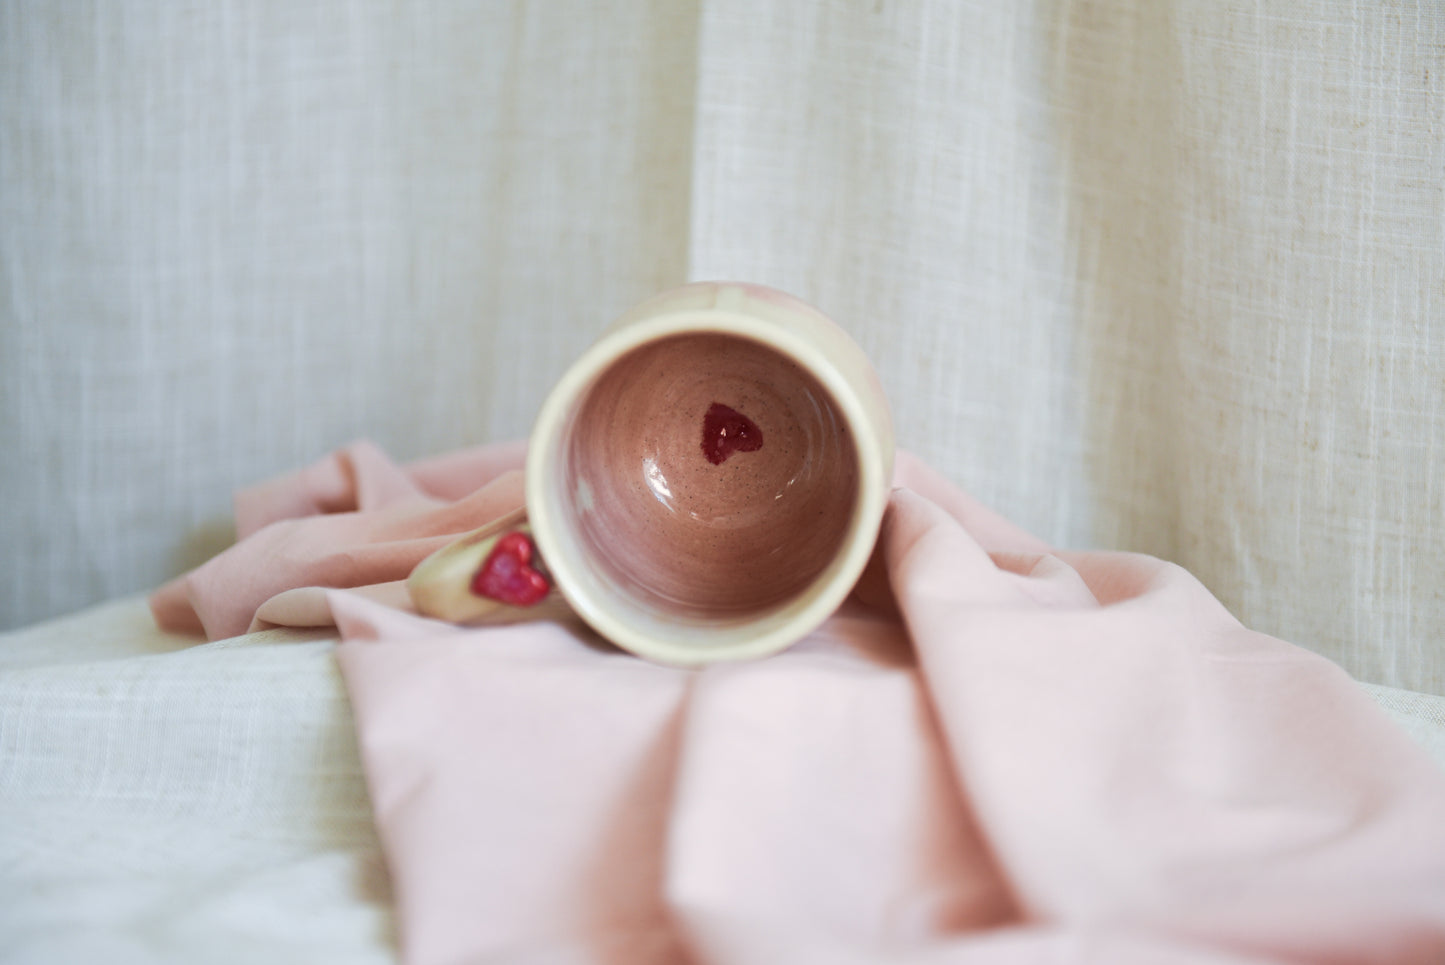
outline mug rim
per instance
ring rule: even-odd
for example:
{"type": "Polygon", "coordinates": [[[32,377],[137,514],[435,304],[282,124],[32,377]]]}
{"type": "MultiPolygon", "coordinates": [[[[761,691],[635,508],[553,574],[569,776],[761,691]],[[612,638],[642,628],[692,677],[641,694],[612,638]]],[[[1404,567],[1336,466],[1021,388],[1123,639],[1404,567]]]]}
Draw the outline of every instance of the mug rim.
{"type": "Polygon", "coordinates": [[[886,459],[877,458],[884,447],[858,388],[846,379],[825,350],[773,321],[730,307],[683,307],[636,319],[603,335],[570,366],[545,399],[533,426],[526,464],[525,497],[533,537],[558,589],[585,622],[619,647],[656,662],[683,667],[766,656],[786,648],[823,623],[851,592],[873,551],[887,498],[886,459]],[[625,355],[672,336],[715,333],[754,341],[794,361],[819,382],[842,413],[852,435],[858,485],[841,551],[799,594],[756,620],[710,627],[705,622],[637,620],[641,610],[625,605],[581,570],[587,563],[563,540],[560,502],[565,501],[556,476],[566,418],[605,371],[625,355]]]}

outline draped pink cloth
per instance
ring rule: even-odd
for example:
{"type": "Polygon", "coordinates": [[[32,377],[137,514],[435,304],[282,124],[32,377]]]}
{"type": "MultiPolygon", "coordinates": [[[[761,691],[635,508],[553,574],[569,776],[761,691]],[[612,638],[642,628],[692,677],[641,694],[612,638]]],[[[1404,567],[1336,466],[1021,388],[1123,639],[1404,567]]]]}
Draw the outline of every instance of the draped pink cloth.
{"type": "Polygon", "coordinates": [[[1142,555],[1052,552],[905,455],[871,570],[843,610],[796,648],[764,661],[681,672],[619,653],[576,623],[465,630],[408,614],[398,581],[434,547],[521,504],[522,446],[488,447],[402,468],[362,444],[238,498],[238,545],[153,597],[160,623],[225,636],[255,625],[336,623],[378,828],[395,883],[405,958],[412,963],[1048,963],[1445,962],[1445,776],[1329,661],[1240,626],[1187,571],[1142,555]]]}

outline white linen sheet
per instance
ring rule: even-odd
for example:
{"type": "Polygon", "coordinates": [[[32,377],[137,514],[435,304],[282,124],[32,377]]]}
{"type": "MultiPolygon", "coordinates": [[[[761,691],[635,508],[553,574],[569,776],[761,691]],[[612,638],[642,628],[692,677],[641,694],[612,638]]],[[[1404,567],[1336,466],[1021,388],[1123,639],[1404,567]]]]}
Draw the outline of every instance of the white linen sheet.
{"type": "MultiPolygon", "coordinates": [[[[378,963],[395,961],[396,946],[387,873],[375,835],[347,699],[331,652],[336,638],[328,633],[270,630],[207,644],[156,630],[142,597],[131,597],[0,637],[0,961],[62,965],[73,962],[143,963],[166,962],[378,963]]],[[[1379,705],[1445,768],[1445,698],[1362,684],[1379,705]]]]}
{"type": "Polygon", "coordinates": [[[156,630],[143,598],[136,596],[0,637],[0,961],[8,963],[378,963],[396,960],[388,880],[374,832],[347,700],[331,653],[334,638],[314,632],[267,631],[205,645],[156,630]]]}

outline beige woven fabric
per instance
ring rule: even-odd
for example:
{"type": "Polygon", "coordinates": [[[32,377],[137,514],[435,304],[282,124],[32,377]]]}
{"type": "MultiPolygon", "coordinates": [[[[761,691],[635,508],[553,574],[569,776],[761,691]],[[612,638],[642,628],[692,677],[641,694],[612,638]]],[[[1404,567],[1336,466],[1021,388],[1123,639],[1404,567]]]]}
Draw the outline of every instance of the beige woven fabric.
{"type": "Polygon", "coordinates": [[[1445,14],[1430,0],[1373,3],[1114,0],[1006,4],[949,0],[414,4],[299,2],[68,4],[0,0],[0,542],[0,625],[14,625],[157,582],[224,543],[229,491],[364,434],[402,457],[524,432],[550,382],[613,314],[653,290],[688,278],[734,277],[778,285],[820,305],[849,327],[879,363],[904,442],[1021,524],[1060,544],[1138,548],[1188,565],[1247,623],[1326,653],[1364,680],[1445,694],[1445,14]]]}

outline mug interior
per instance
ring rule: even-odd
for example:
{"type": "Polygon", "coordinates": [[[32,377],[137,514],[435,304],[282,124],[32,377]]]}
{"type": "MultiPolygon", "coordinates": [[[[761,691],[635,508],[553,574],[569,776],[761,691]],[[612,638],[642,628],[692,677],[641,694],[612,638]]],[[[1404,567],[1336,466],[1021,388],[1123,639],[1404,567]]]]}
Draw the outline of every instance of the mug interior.
{"type": "Polygon", "coordinates": [[[742,623],[789,605],[825,574],[852,530],[860,485],[859,459],[843,412],[824,386],[793,358],[761,342],[728,333],[696,332],[669,336],[635,347],[605,367],[579,396],[560,441],[558,479],[568,496],[559,507],[561,522],[590,572],[628,607],[671,620],[701,624],[742,623]]]}

